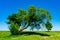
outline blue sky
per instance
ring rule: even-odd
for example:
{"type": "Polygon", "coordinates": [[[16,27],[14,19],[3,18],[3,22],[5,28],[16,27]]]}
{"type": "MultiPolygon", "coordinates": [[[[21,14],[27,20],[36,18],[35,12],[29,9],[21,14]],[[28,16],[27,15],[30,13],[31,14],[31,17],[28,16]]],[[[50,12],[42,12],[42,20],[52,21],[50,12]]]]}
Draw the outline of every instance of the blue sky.
{"type": "Polygon", "coordinates": [[[0,0],[0,30],[8,30],[8,25],[6,24],[7,20],[7,16],[14,13],[18,11],[18,7],[19,8],[27,9],[28,6],[33,5],[37,7],[43,8],[44,9],[49,10],[52,16],[52,21],[51,21],[53,25],[52,31],[53,30],[60,30],[60,0],[0,0]]]}

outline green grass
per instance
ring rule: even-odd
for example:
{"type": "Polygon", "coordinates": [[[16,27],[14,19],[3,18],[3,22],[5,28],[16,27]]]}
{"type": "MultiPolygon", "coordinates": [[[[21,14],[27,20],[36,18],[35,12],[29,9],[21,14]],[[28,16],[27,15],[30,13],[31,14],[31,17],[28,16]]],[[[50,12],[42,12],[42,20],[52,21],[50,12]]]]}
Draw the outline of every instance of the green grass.
{"type": "Polygon", "coordinates": [[[0,31],[0,40],[60,40],[60,32],[58,31],[47,32],[41,31],[37,32],[39,31],[35,32],[23,32],[19,35],[11,35],[9,31],[0,31]]]}

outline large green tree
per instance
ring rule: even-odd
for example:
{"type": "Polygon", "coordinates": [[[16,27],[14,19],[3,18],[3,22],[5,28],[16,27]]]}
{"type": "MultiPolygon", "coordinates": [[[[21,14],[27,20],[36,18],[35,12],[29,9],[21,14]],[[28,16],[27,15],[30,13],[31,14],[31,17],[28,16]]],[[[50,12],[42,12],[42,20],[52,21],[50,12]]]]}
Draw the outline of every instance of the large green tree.
{"type": "Polygon", "coordinates": [[[45,25],[49,23],[47,21],[51,22],[50,21],[51,17],[50,13],[46,10],[39,8],[34,7],[36,6],[30,6],[29,5],[28,10],[18,9],[18,12],[17,12],[13,14],[8,16],[8,20],[9,28],[12,34],[16,34],[20,32],[29,27],[31,28],[29,29],[33,30],[35,27],[38,31],[41,27],[40,25],[42,25],[43,26],[44,24],[47,29],[49,28],[47,28],[48,26],[51,30],[50,26],[45,25]],[[47,23],[46,24],[46,22],[47,22],[47,23]]]}

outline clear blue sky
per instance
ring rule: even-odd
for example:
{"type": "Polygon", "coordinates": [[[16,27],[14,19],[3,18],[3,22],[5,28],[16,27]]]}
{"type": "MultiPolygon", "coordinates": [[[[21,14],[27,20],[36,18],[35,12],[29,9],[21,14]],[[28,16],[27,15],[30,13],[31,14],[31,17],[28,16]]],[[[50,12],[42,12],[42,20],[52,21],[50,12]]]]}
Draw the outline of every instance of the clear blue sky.
{"type": "Polygon", "coordinates": [[[52,31],[53,30],[60,30],[60,0],[0,0],[0,30],[7,30],[8,29],[8,25],[6,24],[7,18],[7,16],[13,13],[17,12],[18,8],[28,9],[27,8],[28,6],[33,5],[37,7],[40,7],[44,9],[49,10],[52,16],[52,21],[51,21],[53,25],[52,31]]]}

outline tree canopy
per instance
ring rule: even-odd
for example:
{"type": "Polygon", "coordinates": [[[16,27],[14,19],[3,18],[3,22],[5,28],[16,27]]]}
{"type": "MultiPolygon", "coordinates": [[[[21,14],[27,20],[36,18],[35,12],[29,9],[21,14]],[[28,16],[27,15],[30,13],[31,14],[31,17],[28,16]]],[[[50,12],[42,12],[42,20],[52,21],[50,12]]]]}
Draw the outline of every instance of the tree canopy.
{"type": "Polygon", "coordinates": [[[17,10],[19,11],[13,14],[8,16],[8,20],[9,28],[12,34],[14,34],[18,33],[29,27],[30,27],[31,30],[35,29],[39,30],[41,28],[41,24],[42,26],[45,25],[45,27],[48,29],[46,30],[51,30],[52,26],[51,25],[53,24],[49,23],[51,19],[51,16],[48,10],[45,10],[41,8],[37,8],[34,6],[29,6],[27,10],[19,9],[17,10]],[[50,29],[50,27],[51,27],[51,28],[50,29]],[[12,33],[12,32],[13,32],[14,33],[12,33]]]}

